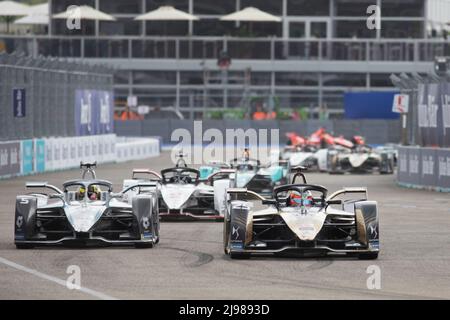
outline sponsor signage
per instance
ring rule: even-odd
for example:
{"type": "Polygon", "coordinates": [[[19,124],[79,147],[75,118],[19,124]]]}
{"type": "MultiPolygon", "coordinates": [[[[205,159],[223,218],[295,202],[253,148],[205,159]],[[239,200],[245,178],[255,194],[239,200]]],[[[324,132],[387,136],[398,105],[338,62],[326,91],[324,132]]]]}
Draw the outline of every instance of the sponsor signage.
{"type": "Polygon", "coordinates": [[[14,88],[13,91],[13,109],[14,117],[19,118],[24,118],[26,115],[26,92],[24,88],[14,88]]]}
{"type": "Polygon", "coordinates": [[[113,132],[113,93],[109,91],[99,90],[76,90],[75,97],[75,134],[78,136],[107,134],[113,132]]]}
{"type": "Polygon", "coordinates": [[[444,148],[433,148],[411,147],[399,147],[398,162],[397,179],[400,184],[412,187],[422,187],[445,191],[450,191],[450,149],[444,148]]]}
{"type": "Polygon", "coordinates": [[[21,150],[20,142],[0,142],[0,176],[4,176],[15,175],[20,174],[21,170],[20,154],[21,150]]]}

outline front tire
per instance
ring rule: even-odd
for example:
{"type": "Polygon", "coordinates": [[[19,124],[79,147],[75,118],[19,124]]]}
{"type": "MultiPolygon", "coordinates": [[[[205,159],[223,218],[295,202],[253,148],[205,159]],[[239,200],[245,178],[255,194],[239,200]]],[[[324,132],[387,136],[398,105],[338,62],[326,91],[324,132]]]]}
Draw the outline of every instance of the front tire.
{"type": "Polygon", "coordinates": [[[378,258],[379,253],[377,252],[369,252],[371,253],[366,253],[358,254],[358,259],[361,260],[374,260],[378,258]]]}
{"type": "Polygon", "coordinates": [[[241,260],[250,259],[250,254],[248,253],[234,252],[230,252],[230,254],[229,254],[231,259],[241,260]]]}
{"type": "Polygon", "coordinates": [[[149,242],[147,243],[135,243],[135,248],[140,249],[153,248],[154,244],[153,242],[149,242]]]}

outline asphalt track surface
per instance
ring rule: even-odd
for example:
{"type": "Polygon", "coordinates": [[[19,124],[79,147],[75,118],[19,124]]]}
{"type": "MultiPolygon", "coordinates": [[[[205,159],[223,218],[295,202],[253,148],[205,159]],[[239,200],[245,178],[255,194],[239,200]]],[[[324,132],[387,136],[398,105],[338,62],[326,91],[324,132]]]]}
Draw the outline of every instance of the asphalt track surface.
{"type": "MultiPolygon", "coordinates": [[[[59,186],[65,180],[79,177],[78,169],[0,181],[0,299],[409,299],[450,298],[450,195],[425,191],[403,189],[396,186],[392,175],[348,175],[308,174],[309,182],[325,185],[331,192],[345,186],[366,186],[369,191],[369,198],[378,201],[380,217],[381,253],[378,260],[362,261],[352,258],[255,257],[249,260],[231,260],[222,253],[222,223],[163,222],[161,228],[161,240],[159,245],[152,249],[136,249],[131,247],[85,248],[42,248],[27,250],[17,250],[13,243],[13,231],[15,196],[24,192],[24,182],[29,181],[48,181],[59,186]],[[81,275],[81,290],[71,290],[66,287],[67,269],[71,265],[80,266],[81,275]],[[381,289],[367,289],[368,276],[367,268],[372,265],[378,266],[381,273],[381,289]]],[[[101,165],[97,170],[97,177],[113,181],[116,191],[121,189],[122,180],[130,176],[133,167],[161,169],[171,164],[167,153],[157,158],[120,164],[101,165]]]]}

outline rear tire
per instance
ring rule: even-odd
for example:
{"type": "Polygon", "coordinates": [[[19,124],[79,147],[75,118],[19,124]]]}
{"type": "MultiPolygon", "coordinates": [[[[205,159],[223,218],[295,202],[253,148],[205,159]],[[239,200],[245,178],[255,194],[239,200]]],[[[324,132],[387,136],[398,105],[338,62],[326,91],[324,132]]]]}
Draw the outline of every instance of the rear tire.
{"type": "Polygon", "coordinates": [[[227,256],[228,255],[230,254],[229,245],[230,233],[229,235],[230,225],[230,221],[227,221],[226,217],[224,217],[223,234],[223,244],[224,252],[227,256]]]}
{"type": "Polygon", "coordinates": [[[153,242],[148,242],[150,243],[135,243],[135,248],[140,249],[153,248],[154,244],[153,242]]]}
{"type": "Polygon", "coordinates": [[[378,258],[378,252],[373,252],[369,253],[366,253],[358,254],[358,259],[363,260],[374,260],[378,258]]]}
{"type": "Polygon", "coordinates": [[[19,249],[31,249],[35,247],[31,244],[16,244],[16,248],[19,249]]]}

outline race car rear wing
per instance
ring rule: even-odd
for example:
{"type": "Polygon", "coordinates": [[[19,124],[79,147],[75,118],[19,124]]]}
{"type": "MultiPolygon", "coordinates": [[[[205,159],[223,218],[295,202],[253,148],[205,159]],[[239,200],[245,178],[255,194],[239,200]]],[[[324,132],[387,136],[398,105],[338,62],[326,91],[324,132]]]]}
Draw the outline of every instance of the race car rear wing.
{"type": "Polygon", "coordinates": [[[26,184],[26,188],[45,188],[50,189],[54,191],[59,194],[63,194],[63,193],[60,189],[55,186],[48,184],[48,182],[27,182],[26,184]]]}
{"type": "Polygon", "coordinates": [[[367,200],[368,198],[368,193],[366,188],[358,187],[354,187],[350,188],[344,188],[333,193],[329,196],[326,199],[327,202],[334,199],[339,196],[347,194],[354,194],[363,193],[364,195],[364,200],[367,200]]]}
{"type": "Polygon", "coordinates": [[[158,179],[155,180],[162,180],[162,176],[158,173],[155,171],[147,169],[133,169],[132,178],[132,179],[136,179],[136,175],[139,174],[147,174],[153,176],[154,176],[158,179]]]}

